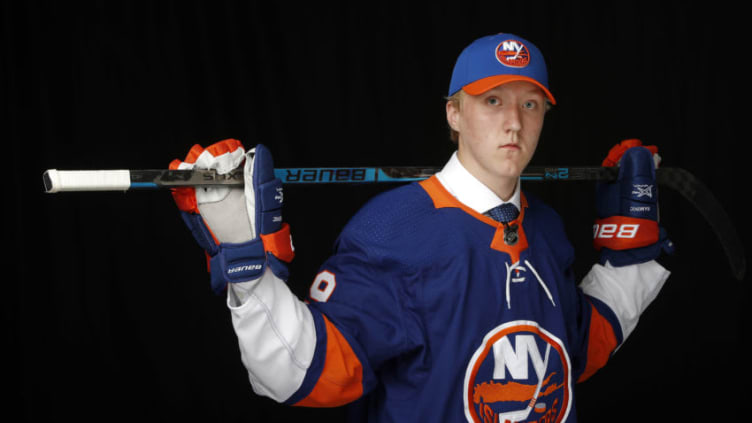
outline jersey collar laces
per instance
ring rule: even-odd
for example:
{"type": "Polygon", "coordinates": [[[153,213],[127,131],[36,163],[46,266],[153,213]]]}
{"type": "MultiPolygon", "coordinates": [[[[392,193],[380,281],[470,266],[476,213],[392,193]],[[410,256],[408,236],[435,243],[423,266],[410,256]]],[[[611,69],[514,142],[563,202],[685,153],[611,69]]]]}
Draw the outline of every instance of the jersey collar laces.
{"type": "MultiPolygon", "coordinates": [[[[505,262],[506,270],[506,296],[507,308],[511,310],[511,299],[510,288],[512,282],[518,283],[523,282],[525,278],[512,277],[513,272],[520,270],[526,270],[519,261],[511,265],[505,262]]],[[[529,261],[525,260],[524,262],[526,267],[532,272],[554,307],[557,307],[549,289],[538,273],[529,261]]]]}

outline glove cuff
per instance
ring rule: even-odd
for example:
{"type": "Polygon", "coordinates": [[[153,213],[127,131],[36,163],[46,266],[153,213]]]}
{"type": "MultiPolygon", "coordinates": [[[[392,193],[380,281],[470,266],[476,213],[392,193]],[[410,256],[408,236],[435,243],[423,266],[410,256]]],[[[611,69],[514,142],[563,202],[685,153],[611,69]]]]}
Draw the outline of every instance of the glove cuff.
{"type": "Polygon", "coordinates": [[[218,245],[218,252],[212,256],[209,263],[211,278],[211,285],[216,294],[220,294],[225,288],[227,282],[234,283],[251,281],[260,278],[263,273],[266,264],[266,260],[263,243],[259,237],[255,239],[244,243],[235,244],[227,243],[218,245]]]}
{"type": "Polygon", "coordinates": [[[674,254],[675,248],[672,242],[667,237],[666,231],[661,227],[659,227],[659,240],[656,242],[643,247],[623,250],[615,250],[605,247],[601,248],[600,264],[605,265],[607,261],[613,266],[618,267],[642,263],[657,259],[663,253],[670,255],[674,254]]]}
{"type": "Polygon", "coordinates": [[[294,258],[294,249],[291,242],[290,229],[288,223],[282,223],[282,229],[272,234],[264,235],[247,242],[238,244],[224,243],[216,247],[216,252],[209,260],[212,288],[217,294],[221,294],[227,283],[247,282],[261,277],[267,265],[269,265],[273,273],[281,279],[287,281],[289,274],[285,262],[289,263],[294,258]]]}

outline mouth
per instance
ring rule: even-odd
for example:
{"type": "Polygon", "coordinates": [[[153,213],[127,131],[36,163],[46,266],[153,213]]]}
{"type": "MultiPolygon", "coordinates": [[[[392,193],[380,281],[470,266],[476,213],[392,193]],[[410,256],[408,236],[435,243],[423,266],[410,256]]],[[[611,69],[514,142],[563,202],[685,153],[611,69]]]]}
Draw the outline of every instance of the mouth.
{"type": "Polygon", "coordinates": [[[519,145],[515,144],[507,144],[499,146],[499,149],[502,149],[519,151],[520,149],[519,145]]]}

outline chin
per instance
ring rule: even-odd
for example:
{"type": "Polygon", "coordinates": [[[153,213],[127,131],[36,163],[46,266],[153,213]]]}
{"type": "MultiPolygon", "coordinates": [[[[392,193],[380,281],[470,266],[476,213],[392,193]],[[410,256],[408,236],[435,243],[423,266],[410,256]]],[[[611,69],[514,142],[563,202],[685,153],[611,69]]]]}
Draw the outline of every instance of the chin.
{"type": "Polygon", "coordinates": [[[498,167],[497,175],[500,177],[519,177],[525,168],[528,163],[511,162],[507,161],[498,167]]]}
{"type": "Polygon", "coordinates": [[[495,177],[500,179],[517,178],[521,175],[522,171],[522,169],[512,168],[505,168],[503,169],[499,169],[499,170],[495,172],[495,177]]]}

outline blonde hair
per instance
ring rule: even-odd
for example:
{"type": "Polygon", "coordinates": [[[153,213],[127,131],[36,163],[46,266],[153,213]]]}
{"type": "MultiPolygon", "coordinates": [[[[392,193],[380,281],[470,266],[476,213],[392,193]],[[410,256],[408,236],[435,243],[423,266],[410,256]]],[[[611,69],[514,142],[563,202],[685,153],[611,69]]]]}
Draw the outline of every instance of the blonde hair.
{"type": "MultiPolygon", "coordinates": [[[[454,107],[459,111],[461,107],[462,101],[462,97],[463,99],[465,93],[462,89],[452,95],[445,98],[447,102],[452,102],[454,107]]],[[[459,139],[459,132],[455,130],[449,126],[449,137],[451,141],[455,144],[457,144],[459,139]]]]}

